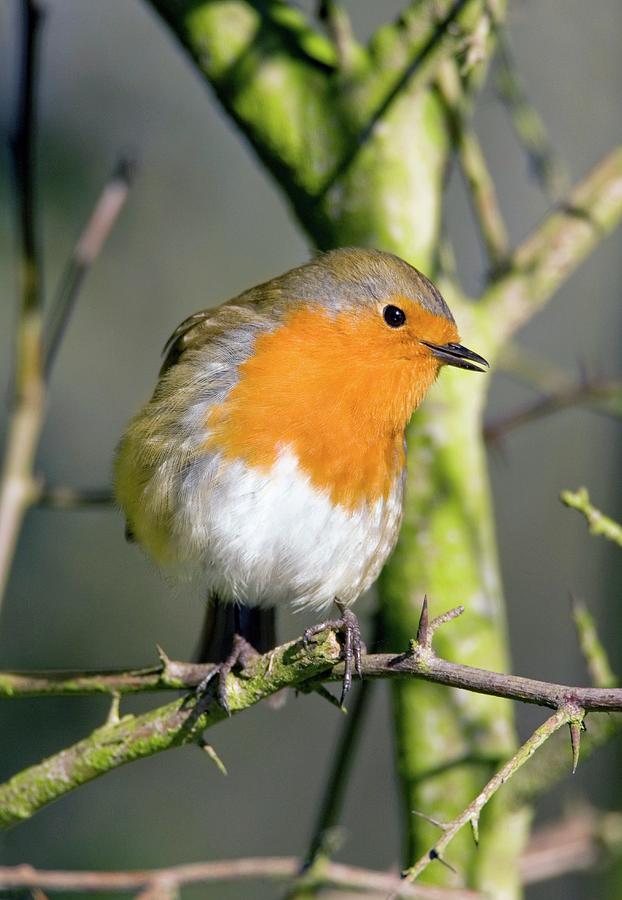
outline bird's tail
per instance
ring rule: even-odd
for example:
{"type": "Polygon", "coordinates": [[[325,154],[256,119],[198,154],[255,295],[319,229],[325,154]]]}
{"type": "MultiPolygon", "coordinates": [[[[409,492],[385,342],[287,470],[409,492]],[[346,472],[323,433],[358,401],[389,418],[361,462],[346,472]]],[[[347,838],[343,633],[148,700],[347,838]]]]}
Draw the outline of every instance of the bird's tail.
{"type": "Polygon", "coordinates": [[[237,634],[244,638],[260,653],[264,653],[276,646],[276,611],[274,607],[249,607],[223,602],[213,595],[208,599],[208,606],[200,642],[196,654],[196,663],[221,662],[227,659],[232,650],[233,638],[237,634]]]}

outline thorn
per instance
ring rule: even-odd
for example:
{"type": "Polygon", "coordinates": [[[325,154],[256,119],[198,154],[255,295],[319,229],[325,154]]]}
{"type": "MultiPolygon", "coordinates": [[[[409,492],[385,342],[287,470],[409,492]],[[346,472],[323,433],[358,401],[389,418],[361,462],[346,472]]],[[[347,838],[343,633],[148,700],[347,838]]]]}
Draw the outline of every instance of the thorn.
{"type": "Polygon", "coordinates": [[[223,775],[227,776],[228,772],[223,762],[212,745],[202,739],[198,743],[198,745],[210,758],[214,762],[216,766],[223,775]]]}
{"type": "Polygon", "coordinates": [[[473,839],[476,846],[480,845],[479,844],[479,816],[475,816],[469,820],[471,827],[473,839]]]}
{"type": "Polygon", "coordinates": [[[317,694],[339,710],[342,714],[347,715],[348,711],[346,707],[342,705],[336,697],[322,685],[319,685],[313,688],[313,692],[317,694]]]}
{"type": "Polygon", "coordinates": [[[572,752],[572,774],[575,774],[579,761],[580,747],[580,743],[582,727],[582,723],[576,721],[572,721],[569,723],[572,752]]]}
{"type": "Polygon", "coordinates": [[[442,831],[446,831],[448,826],[444,823],[439,820],[432,817],[424,813],[417,810],[412,810],[411,813],[423,819],[428,822],[432,825],[438,828],[442,831]]]}
{"type": "Polygon", "coordinates": [[[158,657],[162,666],[163,670],[166,671],[170,662],[170,659],[166,653],[160,645],[156,643],[156,648],[158,657]]]}
{"type": "Polygon", "coordinates": [[[444,866],[449,869],[452,873],[457,874],[457,870],[453,866],[440,856],[436,849],[432,848],[429,852],[429,858],[432,860],[436,860],[440,862],[444,866]]]}
{"type": "Polygon", "coordinates": [[[111,703],[106,720],[106,725],[115,725],[119,723],[120,719],[120,704],[121,696],[119,692],[116,691],[111,694],[111,703]]]}
{"type": "Polygon", "coordinates": [[[430,642],[429,627],[429,612],[427,594],[424,595],[417,633],[417,642],[423,646],[428,647],[430,642]]]}

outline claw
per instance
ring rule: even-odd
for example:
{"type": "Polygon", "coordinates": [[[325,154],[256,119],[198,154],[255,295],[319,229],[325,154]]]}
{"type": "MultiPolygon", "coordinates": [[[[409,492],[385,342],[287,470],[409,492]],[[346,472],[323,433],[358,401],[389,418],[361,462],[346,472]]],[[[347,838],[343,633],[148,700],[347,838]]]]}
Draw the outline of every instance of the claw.
{"type": "Polygon", "coordinates": [[[343,648],[344,672],[340,704],[343,708],[345,699],[351,688],[353,670],[362,680],[362,654],[364,649],[358,620],[355,614],[344,604],[336,600],[335,602],[341,614],[340,618],[336,620],[328,620],[306,629],[303,635],[303,642],[306,647],[311,637],[330,628],[341,634],[343,638],[343,648]]]}
{"type": "Polygon", "coordinates": [[[207,689],[214,678],[218,677],[218,684],[216,694],[219,703],[228,716],[232,716],[227,696],[226,688],[227,676],[238,665],[244,670],[258,654],[251,644],[242,637],[236,634],[233,640],[233,647],[227,659],[220,663],[215,665],[195,689],[195,694],[200,702],[204,700],[207,689]]]}

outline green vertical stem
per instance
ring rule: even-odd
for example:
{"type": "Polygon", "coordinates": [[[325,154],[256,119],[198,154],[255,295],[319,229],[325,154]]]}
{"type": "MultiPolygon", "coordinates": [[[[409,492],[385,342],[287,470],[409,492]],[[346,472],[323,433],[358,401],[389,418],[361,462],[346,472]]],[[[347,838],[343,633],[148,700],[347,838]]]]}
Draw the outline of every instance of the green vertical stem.
{"type": "MultiPolygon", "coordinates": [[[[480,433],[488,376],[445,370],[422,408],[415,414],[408,433],[408,484],[404,522],[398,546],[380,578],[380,597],[387,647],[405,649],[415,633],[423,594],[429,593],[434,614],[463,602],[468,614],[439,637],[439,652],[452,659],[503,671],[508,665],[506,633],[484,447],[480,433]]],[[[443,182],[449,147],[441,106],[434,94],[406,91],[357,157],[356,162],[334,189],[335,231],[341,244],[371,245],[395,252],[430,273],[439,233],[443,182]]],[[[512,708],[498,700],[462,694],[429,684],[397,682],[393,685],[396,754],[403,806],[404,864],[410,864],[433,843],[428,824],[412,814],[413,808],[439,819],[452,818],[473,799],[498,764],[515,746],[512,708]]],[[[496,897],[518,896],[520,890],[514,861],[525,838],[525,815],[504,811],[501,798],[483,816],[479,851],[468,834],[460,835],[451,848],[451,858],[472,886],[489,891],[496,897]]],[[[462,297],[447,297],[466,343],[485,353],[489,342],[486,327],[462,297]]],[[[440,864],[427,870],[424,879],[444,883],[454,877],[440,864]]]]}
{"type": "MultiPolygon", "coordinates": [[[[430,275],[438,253],[445,176],[452,143],[441,102],[432,84],[442,58],[463,59],[470,38],[494,8],[496,17],[503,16],[503,3],[447,2],[412,5],[397,24],[380,27],[367,49],[357,47],[347,70],[339,69],[334,49],[313,32],[295,7],[269,1],[260,8],[251,3],[151,0],[154,6],[176,33],[224,105],[289,198],[296,217],[317,247],[368,245],[396,253],[430,275]]],[[[443,634],[440,648],[449,658],[489,668],[507,667],[506,636],[484,452],[481,434],[487,376],[443,371],[438,385],[409,427],[409,474],[404,526],[398,547],[379,582],[385,636],[393,650],[406,649],[415,632],[422,594],[428,592],[434,613],[463,602],[468,614],[443,634]]],[[[465,695],[429,685],[398,682],[393,686],[396,748],[404,815],[405,865],[411,864],[432,842],[412,808],[439,818],[452,817],[473,799],[491,774],[492,766],[514,748],[511,707],[494,699],[465,695]]],[[[508,816],[499,829],[500,801],[483,815],[479,851],[469,839],[452,845],[452,857],[471,886],[487,890],[496,898],[518,896],[515,860],[524,835],[523,815],[508,816]]],[[[460,297],[447,297],[467,344],[486,355],[491,326],[460,297]]],[[[447,881],[447,870],[431,866],[424,877],[447,881]]],[[[476,87],[485,65],[467,79],[476,87]]]]}

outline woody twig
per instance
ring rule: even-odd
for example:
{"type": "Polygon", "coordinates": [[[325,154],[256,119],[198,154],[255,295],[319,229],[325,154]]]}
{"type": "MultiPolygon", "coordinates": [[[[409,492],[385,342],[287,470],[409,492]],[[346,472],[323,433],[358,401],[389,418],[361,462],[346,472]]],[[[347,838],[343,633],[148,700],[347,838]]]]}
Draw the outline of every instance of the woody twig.
{"type": "MultiPolygon", "coordinates": [[[[204,731],[227,717],[213,697],[199,700],[193,694],[140,716],[116,716],[79,743],[18,774],[0,787],[0,825],[9,825],[28,818],[56,798],[119,766],[189,742],[200,742],[204,731]]],[[[434,631],[461,613],[459,609],[449,611],[429,621],[426,602],[423,609],[418,641],[414,639],[408,652],[400,654],[370,654],[363,657],[362,671],[365,678],[418,678],[456,688],[526,702],[564,712],[564,720],[576,724],[585,712],[622,712],[622,689],[569,686],[498,673],[448,662],[436,656],[431,644],[434,631]]],[[[230,708],[234,715],[286,687],[312,689],[316,684],[343,680],[343,663],[339,661],[340,649],[333,632],[326,631],[307,650],[302,640],[283,645],[256,659],[246,672],[228,676],[227,686],[230,708]]],[[[107,693],[114,697],[122,694],[167,689],[193,688],[201,682],[206,672],[205,666],[170,661],[161,651],[161,665],[153,669],[114,673],[47,673],[37,674],[0,673],[0,693],[8,697],[79,693],[107,693]]],[[[580,733],[575,727],[571,734],[575,766],[580,733]]]]}
{"type": "MultiPolygon", "coordinates": [[[[465,825],[470,824],[475,842],[479,841],[479,818],[482,810],[500,788],[528,761],[535,751],[565,724],[570,725],[572,735],[578,734],[584,715],[582,708],[571,702],[562,707],[537,729],[504,766],[490,779],[471,804],[449,823],[436,823],[441,829],[442,835],[432,848],[413,865],[402,873],[406,879],[413,881],[421,875],[434,860],[444,862],[444,851],[456,835],[465,825]]],[[[572,736],[573,756],[575,760],[578,753],[578,746],[575,754],[575,740],[579,739],[572,736]]]]}

